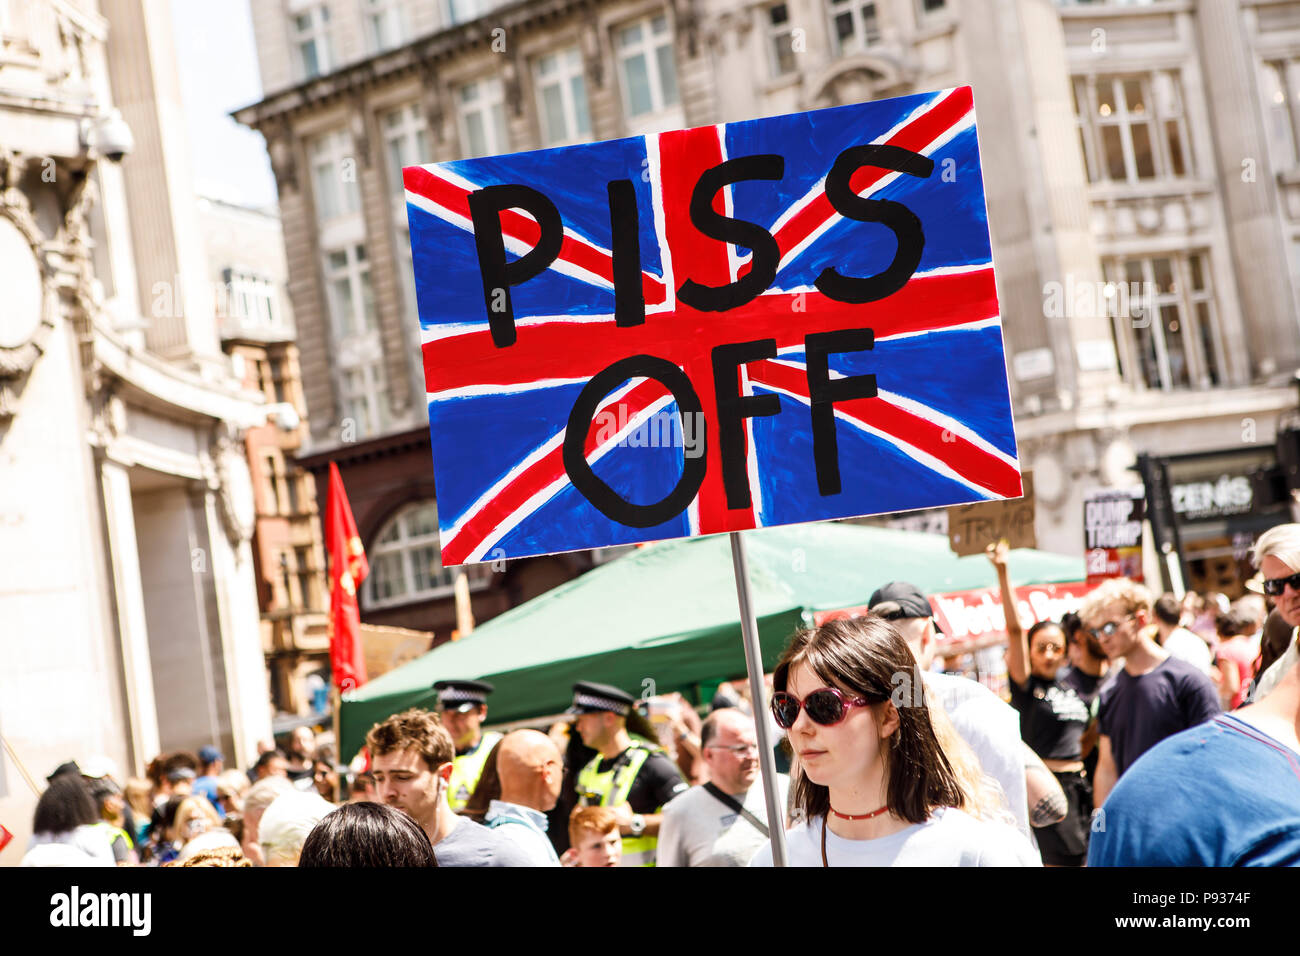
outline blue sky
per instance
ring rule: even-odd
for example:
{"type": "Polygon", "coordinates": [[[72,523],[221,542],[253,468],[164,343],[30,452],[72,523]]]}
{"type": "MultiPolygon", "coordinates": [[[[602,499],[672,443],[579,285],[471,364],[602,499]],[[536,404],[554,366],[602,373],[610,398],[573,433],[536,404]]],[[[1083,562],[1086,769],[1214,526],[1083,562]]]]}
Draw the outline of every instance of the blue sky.
{"type": "Polygon", "coordinates": [[[264,206],[276,203],[275,185],[262,136],[231,120],[228,112],[261,99],[261,87],[248,0],[211,0],[202,4],[187,0],[172,0],[175,52],[179,69],[195,184],[198,192],[253,206],[264,206]]]}

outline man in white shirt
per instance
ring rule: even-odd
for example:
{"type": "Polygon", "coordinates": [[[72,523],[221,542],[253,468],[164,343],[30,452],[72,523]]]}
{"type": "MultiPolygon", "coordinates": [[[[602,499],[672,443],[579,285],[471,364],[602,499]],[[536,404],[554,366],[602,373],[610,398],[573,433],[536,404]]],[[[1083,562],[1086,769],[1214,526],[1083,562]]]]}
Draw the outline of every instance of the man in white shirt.
{"type": "Polygon", "coordinates": [[[1208,676],[1214,671],[1213,656],[1207,642],[1194,632],[1181,626],[1181,603],[1171,594],[1165,594],[1154,603],[1153,610],[1159,634],[1158,642],[1169,655],[1186,661],[1208,676]]]}
{"type": "Polygon", "coordinates": [[[559,860],[547,835],[547,812],[554,808],[560,794],[563,778],[563,766],[560,752],[548,736],[534,730],[519,730],[506,735],[498,745],[497,770],[501,787],[501,797],[491,801],[484,822],[490,828],[514,841],[527,856],[531,866],[560,866],[559,860]]]}
{"type": "Polygon", "coordinates": [[[917,659],[927,691],[942,708],[958,733],[976,755],[984,772],[1000,786],[1010,812],[1022,834],[1030,837],[1026,773],[1018,713],[980,683],[963,677],[930,672],[936,651],[937,635],[929,602],[916,586],[905,582],[891,582],[873,593],[868,604],[872,615],[891,621],[900,631],[917,659]]]}
{"type": "Polygon", "coordinates": [[[1283,677],[1300,661],[1300,524],[1291,523],[1274,527],[1260,537],[1255,546],[1255,561],[1264,578],[1263,587],[1266,594],[1275,602],[1275,612],[1293,629],[1284,654],[1259,676],[1253,700],[1262,701],[1283,677]]]}
{"type": "MultiPolygon", "coordinates": [[[[759,779],[759,754],[754,720],[735,707],[723,707],[708,715],[701,730],[701,750],[709,775],[709,783],[689,789],[665,806],[659,834],[657,866],[746,866],[760,846],[768,844],[769,831],[764,790],[759,779]]],[[[779,774],[777,780],[781,807],[787,806],[789,777],[779,774]]]]}

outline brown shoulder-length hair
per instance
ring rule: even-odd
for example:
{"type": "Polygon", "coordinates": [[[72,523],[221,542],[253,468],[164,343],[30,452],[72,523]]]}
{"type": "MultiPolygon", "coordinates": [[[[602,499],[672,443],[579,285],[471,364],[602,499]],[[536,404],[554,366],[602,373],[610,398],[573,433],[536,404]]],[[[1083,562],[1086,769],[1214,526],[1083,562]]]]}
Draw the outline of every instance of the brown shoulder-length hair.
{"type": "MultiPolygon", "coordinates": [[[[966,802],[956,776],[934,733],[917,664],[902,635],[891,623],[877,618],[832,620],[815,629],[800,631],[794,636],[775,667],[773,683],[774,691],[786,691],[791,667],[802,663],[827,684],[869,700],[878,722],[885,706],[896,706],[900,727],[880,745],[887,777],[887,801],[891,813],[912,823],[924,823],[936,807],[960,807],[966,802]]],[[[800,766],[795,773],[793,804],[810,819],[828,814],[830,806],[828,789],[809,780],[800,766]]]]}

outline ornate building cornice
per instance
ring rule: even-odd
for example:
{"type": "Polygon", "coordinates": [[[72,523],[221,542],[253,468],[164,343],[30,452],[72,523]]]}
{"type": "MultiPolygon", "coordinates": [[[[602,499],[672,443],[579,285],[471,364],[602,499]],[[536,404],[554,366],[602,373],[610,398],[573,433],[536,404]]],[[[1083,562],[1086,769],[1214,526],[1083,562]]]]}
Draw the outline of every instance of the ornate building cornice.
{"type": "MultiPolygon", "coordinates": [[[[0,424],[16,415],[18,397],[34,365],[45,349],[49,337],[55,326],[58,302],[58,269],[34,215],[28,195],[18,186],[26,171],[26,159],[0,147],[0,227],[14,230],[29,247],[39,289],[39,300],[35,316],[10,315],[9,325],[0,324],[3,336],[0,340],[0,424]],[[19,324],[29,320],[27,327],[19,324]]],[[[16,269],[23,267],[18,256],[9,265],[16,269]]]]}

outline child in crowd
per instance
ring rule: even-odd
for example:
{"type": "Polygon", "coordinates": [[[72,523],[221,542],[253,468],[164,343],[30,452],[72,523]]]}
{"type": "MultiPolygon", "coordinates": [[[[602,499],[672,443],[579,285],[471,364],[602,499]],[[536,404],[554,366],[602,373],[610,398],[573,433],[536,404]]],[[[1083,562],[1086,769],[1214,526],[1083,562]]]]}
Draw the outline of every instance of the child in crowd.
{"type": "Polygon", "coordinates": [[[573,867],[614,867],[620,864],[622,853],[622,844],[617,816],[614,811],[606,807],[576,807],[570,818],[569,827],[570,847],[561,858],[562,865],[573,867]]]}

